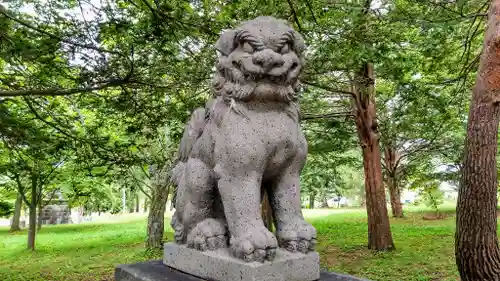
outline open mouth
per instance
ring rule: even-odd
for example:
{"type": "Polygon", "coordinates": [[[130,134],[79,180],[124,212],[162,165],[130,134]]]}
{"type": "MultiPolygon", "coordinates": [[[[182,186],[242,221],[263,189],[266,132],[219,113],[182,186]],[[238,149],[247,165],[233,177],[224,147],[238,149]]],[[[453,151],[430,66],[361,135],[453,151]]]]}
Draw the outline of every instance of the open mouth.
{"type": "Polygon", "coordinates": [[[265,74],[255,74],[248,73],[244,74],[245,81],[252,81],[264,83],[275,84],[285,84],[287,81],[287,74],[276,76],[265,74]]]}

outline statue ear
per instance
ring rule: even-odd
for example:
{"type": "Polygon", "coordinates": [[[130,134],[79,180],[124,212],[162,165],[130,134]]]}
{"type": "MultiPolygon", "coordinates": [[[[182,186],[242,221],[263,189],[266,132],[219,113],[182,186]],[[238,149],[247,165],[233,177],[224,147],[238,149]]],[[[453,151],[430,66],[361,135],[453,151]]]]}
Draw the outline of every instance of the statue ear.
{"type": "Polygon", "coordinates": [[[228,30],[224,32],[223,32],[221,36],[218,40],[215,45],[215,48],[225,56],[227,56],[236,48],[236,44],[235,40],[237,32],[234,30],[228,30]]]}
{"type": "Polygon", "coordinates": [[[300,54],[305,51],[305,42],[301,34],[294,30],[292,32],[294,39],[294,48],[297,53],[300,54]]]}

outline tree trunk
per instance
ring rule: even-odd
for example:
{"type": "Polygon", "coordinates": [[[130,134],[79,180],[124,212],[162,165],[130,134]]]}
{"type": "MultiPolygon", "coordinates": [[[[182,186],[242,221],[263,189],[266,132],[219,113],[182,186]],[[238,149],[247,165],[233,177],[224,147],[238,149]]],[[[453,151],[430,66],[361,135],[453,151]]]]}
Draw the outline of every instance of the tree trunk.
{"type": "Polygon", "coordinates": [[[31,193],[31,199],[29,207],[29,220],[28,237],[27,246],[28,250],[35,250],[35,245],[36,227],[37,221],[36,223],[36,218],[37,196],[37,177],[33,175],[32,174],[31,193]]]}
{"type": "Polygon", "coordinates": [[[381,251],[394,249],[394,245],[390,228],[385,196],[385,192],[382,179],[381,158],[374,95],[374,80],[373,65],[367,62],[357,77],[357,83],[353,88],[354,109],[357,129],[362,150],[365,179],[366,203],[368,218],[368,248],[381,251]]]}
{"type": "Polygon", "coordinates": [[[128,206],[128,213],[134,213],[135,205],[135,195],[132,195],[129,191],[129,202],[127,202],[128,206]]]}
{"type": "Polygon", "coordinates": [[[321,208],[326,208],[330,207],[328,205],[327,198],[326,196],[322,196],[321,204],[321,208]]]}
{"type": "Polygon", "coordinates": [[[393,217],[399,218],[403,218],[404,216],[401,200],[401,191],[394,178],[389,178],[388,181],[388,186],[390,194],[390,196],[391,208],[393,217]]]}
{"type": "Polygon", "coordinates": [[[148,206],[149,202],[147,196],[144,200],[143,212],[146,213],[148,210],[148,206]]]}
{"type": "Polygon", "coordinates": [[[309,196],[309,209],[314,209],[315,207],[315,195],[314,193],[310,193],[309,196]]]}
{"type": "Polygon", "coordinates": [[[137,213],[139,213],[140,209],[140,203],[139,196],[137,193],[135,197],[136,198],[136,202],[135,211],[137,213]]]}
{"type": "Polygon", "coordinates": [[[364,190],[360,195],[360,204],[361,208],[365,208],[366,206],[366,193],[364,190]]]}
{"type": "Polygon", "coordinates": [[[126,213],[126,191],[124,187],[122,187],[122,213],[126,213]]]}
{"type": "Polygon", "coordinates": [[[393,217],[400,218],[404,218],[403,210],[401,202],[401,191],[396,176],[398,165],[398,155],[392,145],[391,141],[387,141],[385,145],[385,163],[387,178],[387,184],[389,191],[390,195],[391,209],[393,217]]]}
{"type": "Polygon", "coordinates": [[[42,216],[43,210],[41,202],[39,202],[38,205],[37,223],[37,232],[41,232],[40,231],[42,227],[42,216]]]}
{"type": "Polygon", "coordinates": [[[152,198],[151,196],[150,210],[148,216],[147,233],[146,248],[151,249],[160,249],[163,247],[164,225],[164,215],[166,208],[166,204],[168,200],[169,190],[169,186],[167,182],[167,172],[163,169],[159,170],[152,166],[151,171],[153,178],[152,198]]]}
{"type": "Polygon", "coordinates": [[[151,249],[156,248],[161,249],[163,245],[164,227],[164,215],[166,207],[166,203],[168,199],[168,194],[165,192],[152,192],[152,197],[150,210],[148,216],[147,235],[146,248],[151,249]]]}
{"type": "Polygon", "coordinates": [[[497,235],[497,163],[496,159],[498,146],[497,139],[500,116],[500,22],[500,0],[494,0],[491,4],[488,19],[488,24],[484,40],[484,45],[469,113],[464,158],[463,174],[457,203],[456,234],[456,260],[461,279],[465,281],[500,281],[500,253],[497,235]]]}
{"type": "Polygon", "coordinates": [[[20,226],[20,222],[22,203],[22,196],[19,192],[18,194],[15,203],[14,215],[13,216],[10,228],[10,231],[13,232],[21,230],[20,226]]]}

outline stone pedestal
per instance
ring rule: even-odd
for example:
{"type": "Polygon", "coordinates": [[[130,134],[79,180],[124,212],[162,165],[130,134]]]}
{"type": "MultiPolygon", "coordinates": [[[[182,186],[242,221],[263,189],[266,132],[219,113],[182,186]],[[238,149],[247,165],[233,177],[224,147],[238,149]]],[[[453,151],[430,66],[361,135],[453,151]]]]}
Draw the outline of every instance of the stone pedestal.
{"type": "Polygon", "coordinates": [[[319,259],[318,253],[312,252],[306,255],[301,253],[293,253],[280,249],[277,250],[276,257],[272,262],[267,261],[263,263],[259,262],[245,262],[231,256],[227,248],[203,252],[188,248],[184,245],[179,245],[175,243],[165,243],[164,263],[170,267],[204,279],[222,281],[313,281],[318,280],[320,276],[319,259]]]}
{"type": "MultiPolygon", "coordinates": [[[[175,270],[163,264],[163,262],[158,260],[159,261],[152,261],[140,263],[124,265],[120,265],[115,268],[115,281],[206,281],[206,280],[175,270]]],[[[318,281],[371,281],[366,279],[362,279],[350,276],[322,271],[318,281]]],[[[209,280],[212,281],[219,281],[217,280],[209,280]]],[[[232,281],[238,281],[237,279],[232,281]]]]}

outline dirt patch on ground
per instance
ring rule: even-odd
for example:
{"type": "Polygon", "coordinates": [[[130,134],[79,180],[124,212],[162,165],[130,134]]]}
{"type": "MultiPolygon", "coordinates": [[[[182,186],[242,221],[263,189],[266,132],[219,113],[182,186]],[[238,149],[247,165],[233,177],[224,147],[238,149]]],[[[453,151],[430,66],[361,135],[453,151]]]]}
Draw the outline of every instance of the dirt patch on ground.
{"type": "Polygon", "coordinates": [[[441,220],[445,219],[449,217],[449,215],[445,213],[441,213],[435,214],[437,213],[432,213],[430,214],[423,214],[425,215],[421,218],[424,220],[441,220]]]}
{"type": "Polygon", "coordinates": [[[361,262],[365,260],[367,256],[372,255],[372,252],[365,246],[361,246],[350,249],[342,249],[329,245],[320,251],[321,257],[320,261],[322,266],[329,268],[340,266],[346,266],[351,268],[361,264],[361,262]]]}

